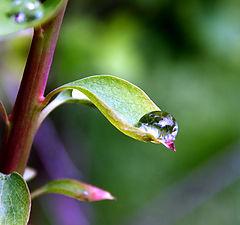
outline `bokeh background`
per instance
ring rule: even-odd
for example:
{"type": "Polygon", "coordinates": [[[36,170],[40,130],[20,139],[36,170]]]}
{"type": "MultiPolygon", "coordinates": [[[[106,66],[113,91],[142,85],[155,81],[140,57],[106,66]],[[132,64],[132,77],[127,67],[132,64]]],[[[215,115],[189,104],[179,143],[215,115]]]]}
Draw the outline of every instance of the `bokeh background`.
{"type": "MultiPolygon", "coordinates": [[[[109,74],[124,78],[142,88],[161,109],[174,115],[179,125],[179,133],[175,142],[177,153],[173,152],[160,145],[141,143],[123,135],[110,124],[99,111],[84,106],[67,104],[56,109],[42,125],[35,139],[29,165],[38,171],[37,177],[28,184],[32,190],[55,178],[75,178],[110,191],[118,200],[93,203],[84,203],[63,196],[51,195],[43,196],[33,202],[31,221],[31,225],[191,225],[240,225],[240,106],[239,102],[240,96],[240,2],[236,0],[185,0],[181,1],[167,0],[104,0],[100,1],[88,0],[70,0],[59,38],[47,88],[48,92],[62,84],[94,74],[109,74]]],[[[0,94],[9,112],[14,100],[26,59],[31,39],[28,30],[6,38],[1,38],[0,47],[0,94]]]]}

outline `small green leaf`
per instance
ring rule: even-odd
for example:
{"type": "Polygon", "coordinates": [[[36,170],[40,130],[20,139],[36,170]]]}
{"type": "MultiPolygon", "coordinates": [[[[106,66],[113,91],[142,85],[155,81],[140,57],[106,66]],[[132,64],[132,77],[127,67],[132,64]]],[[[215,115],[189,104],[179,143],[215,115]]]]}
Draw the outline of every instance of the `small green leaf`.
{"type": "Polygon", "coordinates": [[[97,201],[109,199],[110,200],[116,199],[108,192],[103,190],[85,183],[80,182],[76,180],[64,179],[60,179],[62,180],[56,180],[49,183],[43,186],[32,193],[32,199],[40,195],[48,193],[56,193],[65,195],[82,201],[97,201]]]}
{"type": "Polygon", "coordinates": [[[69,83],[51,92],[46,98],[47,100],[60,91],[65,91],[58,95],[58,97],[51,102],[41,113],[39,123],[40,124],[50,111],[57,107],[60,101],[61,105],[65,101],[69,102],[78,99],[79,103],[84,99],[88,102],[91,101],[113,125],[123,133],[131,137],[144,142],[163,143],[167,148],[175,150],[173,142],[177,132],[177,126],[173,136],[164,126],[168,125],[163,121],[167,120],[171,123],[170,118],[174,118],[169,115],[169,118],[161,118],[164,124],[156,125],[159,127],[152,127],[151,124],[147,130],[148,123],[143,126],[139,126],[139,122],[142,117],[152,112],[161,111],[142,90],[134,85],[125,80],[113,76],[105,75],[96,75],[98,76],[93,76],[69,83]],[[165,143],[165,139],[162,138],[167,135],[169,135],[169,141],[165,143]],[[77,90],[85,95],[76,93],[73,95],[73,90],[77,90]],[[71,88],[71,91],[67,90],[71,88]]]}
{"type": "Polygon", "coordinates": [[[0,35],[7,35],[27,28],[39,26],[44,23],[48,20],[55,15],[55,13],[59,10],[61,6],[67,0],[47,0],[42,3],[38,0],[0,0],[0,35]]]}
{"type": "Polygon", "coordinates": [[[6,175],[0,173],[0,225],[25,225],[28,223],[30,211],[31,202],[30,199],[30,194],[26,183],[22,177],[18,174],[18,173],[14,172],[12,174],[6,175]]]}

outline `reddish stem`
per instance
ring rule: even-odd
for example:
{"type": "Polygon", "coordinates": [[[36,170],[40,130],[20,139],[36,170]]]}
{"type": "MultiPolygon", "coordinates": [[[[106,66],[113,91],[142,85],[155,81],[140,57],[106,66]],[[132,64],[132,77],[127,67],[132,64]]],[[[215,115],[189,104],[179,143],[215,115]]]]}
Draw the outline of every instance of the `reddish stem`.
{"type": "Polygon", "coordinates": [[[10,129],[7,135],[5,135],[2,148],[0,154],[0,172],[7,174],[16,171],[22,174],[26,166],[35,133],[36,133],[36,124],[40,112],[42,108],[42,101],[54,52],[59,32],[66,6],[67,2],[66,0],[64,5],[63,5],[56,17],[51,20],[38,29],[35,29],[31,46],[23,76],[17,98],[14,106],[10,123],[11,124],[10,129]]]}
{"type": "Polygon", "coordinates": [[[6,111],[4,106],[0,100],[0,115],[2,115],[3,121],[6,127],[8,128],[9,126],[9,119],[6,111]]]}

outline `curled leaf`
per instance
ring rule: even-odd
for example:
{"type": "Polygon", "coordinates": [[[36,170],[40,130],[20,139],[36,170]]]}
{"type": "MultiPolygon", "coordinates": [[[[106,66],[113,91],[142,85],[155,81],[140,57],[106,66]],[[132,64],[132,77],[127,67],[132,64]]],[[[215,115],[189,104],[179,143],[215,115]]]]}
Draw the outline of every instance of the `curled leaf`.
{"type": "MultiPolygon", "coordinates": [[[[61,105],[65,103],[74,103],[86,105],[94,107],[94,106],[90,100],[84,95],[80,92],[82,95],[73,94],[73,91],[75,90],[69,89],[64,91],[63,91],[51,102],[43,109],[39,117],[38,122],[38,127],[47,116],[50,113],[56,108],[61,105]]],[[[77,91],[76,89],[75,91],[77,91]]]]}
{"type": "MultiPolygon", "coordinates": [[[[138,126],[140,120],[143,116],[152,112],[161,111],[146,94],[139,88],[127,81],[113,76],[105,75],[98,75],[89,77],[69,83],[55,90],[45,98],[49,98],[57,92],[69,90],[77,90],[85,95],[82,96],[87,97],[87,102],[91,101],[113,125],[123,133],[131,137],[144,142],[162,143],[167,147],[174,150],[173,146],[166,142],[162,135],[156,135],[156,132],[151,132],[152,129],[144,129],[138,126]]],[[[50,111],[54,109],[53,105],[58,101],[62,93],[60,93],[59,96],[50,103],[50,111]]],[[[48,105],[43,111],[39,118],[45,118],[48,105]]],[[[67,102],[68,101],[74,100],[73,95],[68,94],[67,102]]],[[[168,141],[174,141],[175,137],[168,141]]],[[[79,97],[79,101],[84,99],[79,97]]]]}
{"type": "Polygon", "coordinates": [[[65,195],[82,201],[97,201],[109,199],[110,200],[116,199],[108,192],[103,190],[85,183],[80,182],[76,180],[64,179],[60,179],[62,180],[55,180],[41,187],[32,193],[32,199],[40,195],[50,193],[56,193],[65,195]]]}

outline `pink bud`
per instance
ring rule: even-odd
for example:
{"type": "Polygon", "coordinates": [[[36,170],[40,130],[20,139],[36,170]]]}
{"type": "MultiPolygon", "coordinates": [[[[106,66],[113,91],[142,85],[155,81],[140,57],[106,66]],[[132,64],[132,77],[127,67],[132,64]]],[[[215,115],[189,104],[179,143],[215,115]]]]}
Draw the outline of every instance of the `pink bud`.
{"type": "Polygon", "coordinates": [[[85,184],[83,184],[84,188],[87,191],[84,191],[80,194],[83,195],[84,195],[84,199],[87,201],[92,201],[109,200],[115,200],[116,198],[114,197],[108,192],[99,188],[95,187],[91,185],[85,184]]]}

